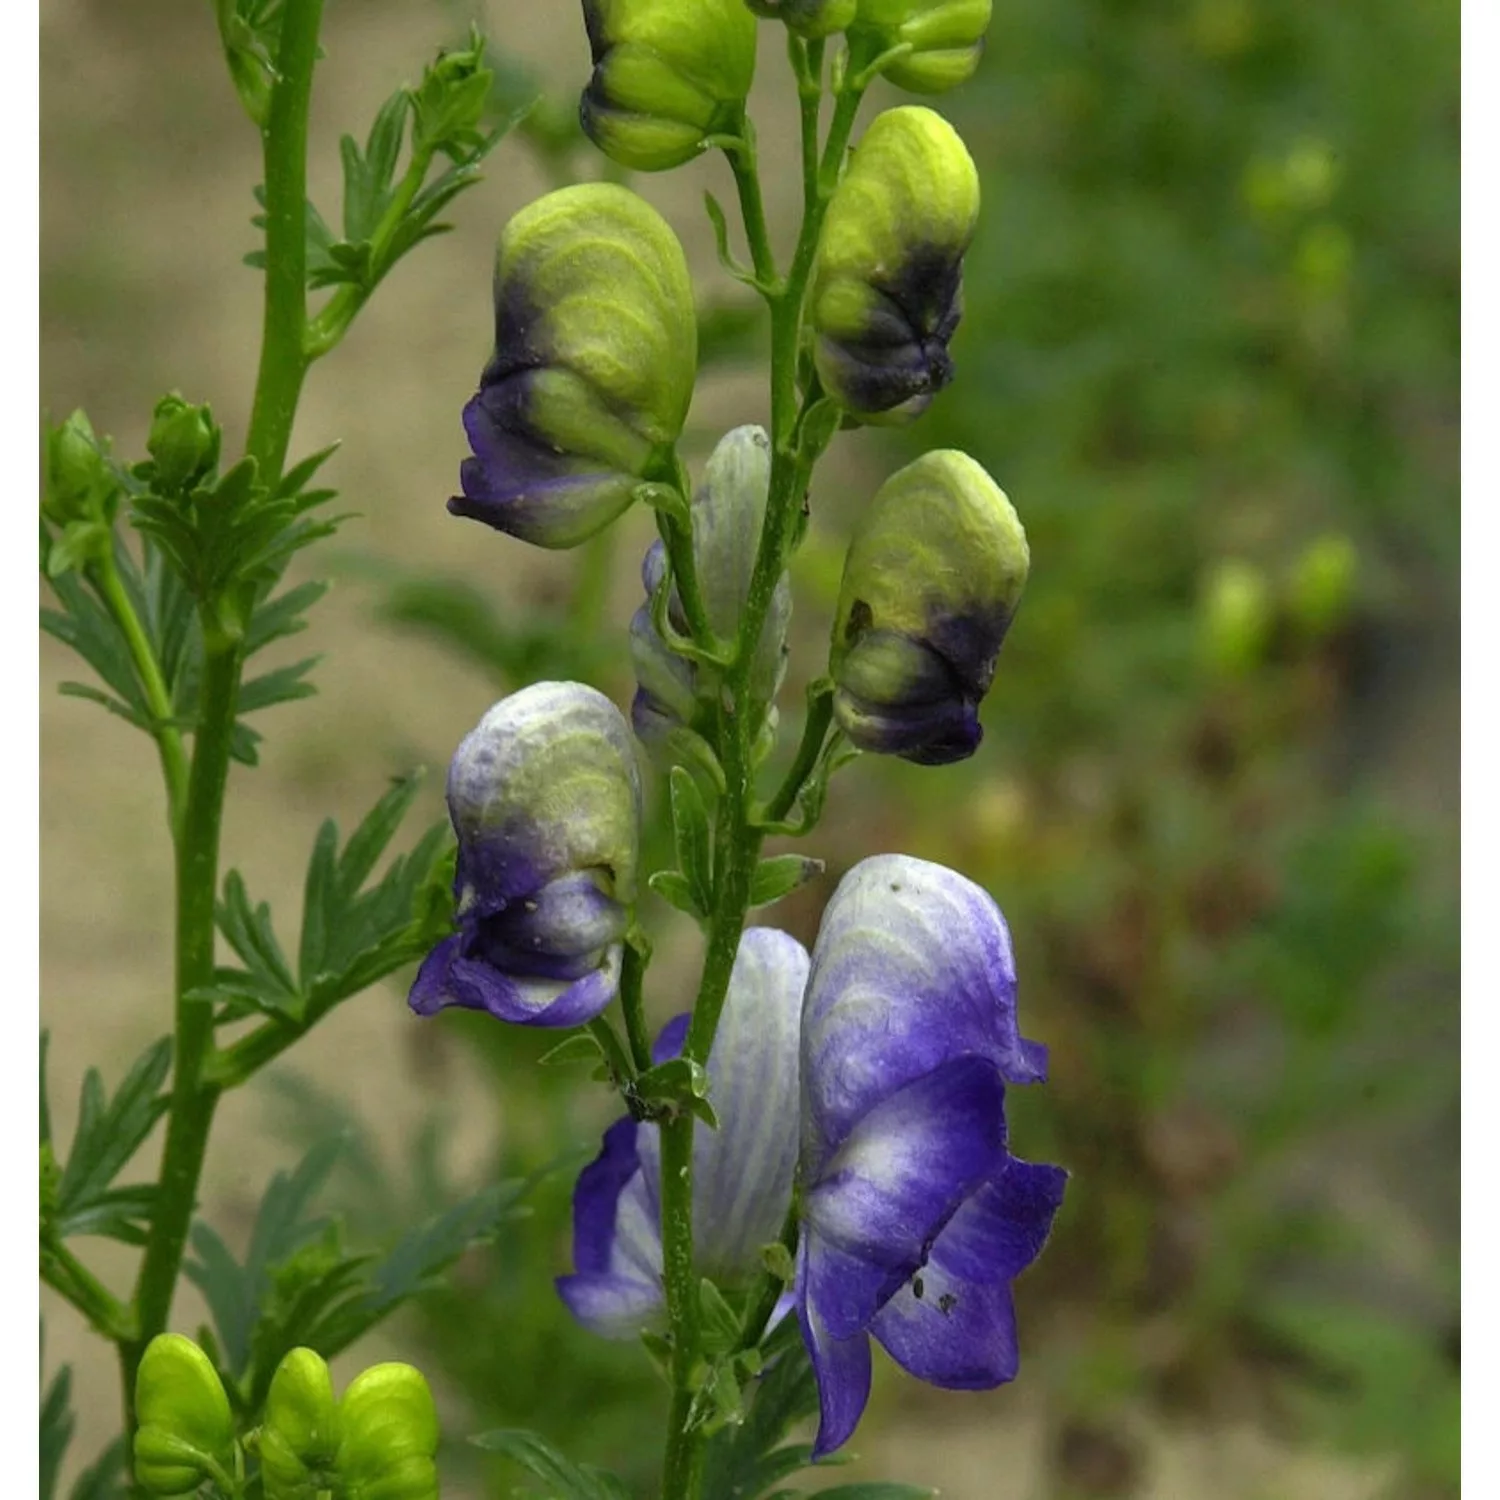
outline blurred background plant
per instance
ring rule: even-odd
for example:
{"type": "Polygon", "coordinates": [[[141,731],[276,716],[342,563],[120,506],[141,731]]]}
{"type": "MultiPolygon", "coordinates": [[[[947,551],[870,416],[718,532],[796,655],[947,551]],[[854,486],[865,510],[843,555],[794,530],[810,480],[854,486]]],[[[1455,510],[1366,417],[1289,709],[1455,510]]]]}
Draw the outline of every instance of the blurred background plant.
{"type": "MultiPolygon", "coordinates": [[[[1022,1286],[1023,1379],[954,1411],[885,1367],[862,1448],[871,1472],[936,1425],[971,1467],[900,1463],[955,1496],[989,1500],[1002,1441],[1017,1495],[1198,1495],[1169,1455],[1181,1435],[1256,1429],[1289,1453],[1343,1451],[1360,1462],[1301,1481],[1308,1496],[1458,1493],[1457,357],[1458,313],[1458,5],[1305,6],[1294,0],[1015,0],[998,9],[979,76],[944,103],[980,165],[986,201],[953,354],[962,376],[907,435],[844,437],[813,499],[813,534],[797,561],[794,672],[819,666],[850,518],[882,476],[922,448],[961,446],[999,478],[1025,518],[1035,562],[973,761],[943,773],[866,760],[836,782],[818,848],[830,871],[783,908],[804,941],[841,870],[875,845],[953,863],[996,894],[1016,934],[1027,1030],[1053,1047],[1050,1087],[1014,1095],[1014,1130],[1032,1158],[1067,1163],[1075,1177],[1049,1254],[1022,1286]]],[[[371,517],[363,549],[346,557],[344,614],[320,622],[321,646],[385,702],[361,738],[309,713],[308,737],[281,774],[292,789],[420,752],[438,764],[489,697],[544,677],[577,677],[628,697],[625,631],[644,534],[618,527],[567,559],[522,560],[504,539],[451,538],[440,504],[461,452],[456,421],[488,342],[486,248],[506,215],[543,188],[602,171],[574,123],[585,52],[575,8],[496,4],[488,6],[497,120],[538,99],[491,167],[500,184],[443,271],[395,282],[388,299],[447,320],[417,355],[430,396],[389,368],[308,421],[373,451],[338,481],[371,517]],[[383,472],[379,423],[421,454],[383,472]]],[[[352,1078],[335,1051],[315,1074],[281,1074],[260,1105],[282,1143],[353,1133],[324,1195],[359,1230],[448,1205],[455,1152],[475,1182],[534,1177],[528,1224],[473,1254],[402,1325],[403,1351],[460,1398],[448,1434],[522,1425],[645,1483],[659,1428],[635,1349],[602,1344],[571,1326],[550,1288],[565,1261],[573,1161],[556,1164],[559,1139],[585,1147],[598,1120],[569,1067],[536,1067],[546,1039],[459,1015],[410,1040],[393,992],[385,1037],[400,1036],[416,1128],[381,1131],[382,1074],[352,1078]]],[[[104,167],[99,134],[73,119],[80,76],[167,88],[160,124],[219,120],[206,88],[146,63],[168,19],[181,48],[213,48],[200,6],[153,0],[132,20],[75,0],[44,26],[44,160],[56,208],[44,224],[44,399],[125,411],[102,387],[151,347],[193,344],[181,318],[165,336],[105,295],[129,282],[100,237],[127,200],[118,189],[98,216],[66,213],[104,167]]],[[[694,414],[700,452],[723,427],[759,416],[764,395],[741,372],[763,333],[754,308],[724,279],[702,310],[704,359],[718,370],[694,414]]],[[[389,33],[460,36],[470,7],[370,5],[330,25],[328,87],[357,91],[389,33]]],[[[697,271],[713,253],[692,189],[713,182],[706,166],[671,192],[640,182],[682,230],[697,271]]],[[[1203,1470],[1224,1493],[1289,1495],[1292,1468],[1232,1473],[1203,1470]]],[[[61,888],[78,853],[51,840],[44,892],[61,888]]],[[[509,1493],[518,1475],[496,1458],[474,1492],[509,1493]]],[[[185,191],[122,155],[142,194],[185,191]]],[[[756,99],[769,159],[786,112],[756,99]]],[[[72,710],[44,705],[44,735],[68,733],[72,710]]],[[[792,719],[804,684],[793,675],[780,700],[792,719]]],[[[667,944],[691,941],[656,907],[667,944]]]]}

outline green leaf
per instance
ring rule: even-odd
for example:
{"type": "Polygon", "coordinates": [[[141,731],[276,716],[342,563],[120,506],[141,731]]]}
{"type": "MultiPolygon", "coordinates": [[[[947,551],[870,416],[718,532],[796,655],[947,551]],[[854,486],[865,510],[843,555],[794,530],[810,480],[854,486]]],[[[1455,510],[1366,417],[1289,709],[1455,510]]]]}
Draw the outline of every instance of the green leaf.
{"type": "Polygon", "coordinates": [[[741,1322],[716,1285],[709,1278],[701,1278],[699,1288],[699,1301],[703,1352],[711,1358],[728,1353],[738,1344],[741,1332],[741,1322]]]}
{"type": "Polygon", "coordinates": [[[629,1492],[617,1476],[592,1466],[575,1464],[535,1433],[520,1429],[497,1429],[472,1438],[471,1443],[484,1450],[503,1454],[543,1483],[543,1493],[555,1500],[627,1500],[629,1492]]]}
{"type": "Polygon", "coordinates": [[[752,879],[749,906],[756,907],[772,904],[821,874],[825,867],[824,862],[818,859],[794,854],[785,854],[762,860],[758,865],[752,879]]]}
{"type": "Polygon", "coordinates": [[[321,660],[321,656],[314,656],[280,668],[244,682],[240,688],[237,701],[237,712],[242,715],[281,703],[313,696],[317,689],[304,679],[321,660]]]}
{"type": "Polygon", "coordinates": [[[63,1237],[78,1234],[103,1234],[137,1243],[141,1242],[140,1221],[149,1217],[152,1190],[148,1185],[112,1190],[113,1180],[135,1154],[170,1101],[161,1091],[171,1064],[172,1040],[165,1037],[143,1053],[106,1104],[102,1079],[95,1068],[86,1073],[81,1090],[77,1128],[57,1190],[56,1232],[63,1237]]]}
{"type": "Polygon", "coordinates": [[[698,905],[686,877],[677,871],[659,871],[649,877],[649,888],[675,908],[701,921],[706,914],[698,905]]]}
{"type": "Polygon", "coordinates": [[[718,1120],[708,1098],[710,1083],[707,1071],[700,1063],[679,1056],[659,1064],[639,1075],[630,1089],[631,1100],[645,1108],[648,1115],[666,1110],[671,1113],[690,1112],[711,1128],[717,1128],[718,1120]]]}
{"type": "Polygon", "coordinates": [[[114,1439],[103,1451],[95,1462],[78,1475],[70,1493],[70,1500],[125,1500],[129,1493],[127,1466],[128,1443],[123,1434],[114,1439]]]}
{"type": "Polygon", "coordinates": [[[577,1032],[568,1036],[537,1059],[540,1066],[552,1066],[578,1064],[597,1065],[603,1055],[599,1044],[592,1035],[586,1032],[577,1032]]]}
{"type": "Polygon", "coordinates": [[[76,1425],[70,1402],[71,1386],[71,1366],[64,1365],[59,1368],[48,1387],[40,1407],[39,1476],[39,1500],[53,1500],[60,1466],[76,1425]]]}
{"type": "Polygon", "coordinates": [[[799,1444],[779,1446],[790,1428],[817,1410],[818,1399],[816,1381],[800,1337],[768,1365],[764,1373],[748,1385],[749,1409],[742,1424],[715,1434],[707,1449],[705,1494],[742,1496],[752,1500],[811,1462],[810,1446],[799,1444]]]}
{"type": "Polygon", "coordinates": [[[714,898],[711,859],[711,835],[706,807],[697,784],[690,772],[681,766],[673,766],[669,777],[670,799],[676,855],[679,867],[697,910],[705,914],[712,910],[714,898]]]}

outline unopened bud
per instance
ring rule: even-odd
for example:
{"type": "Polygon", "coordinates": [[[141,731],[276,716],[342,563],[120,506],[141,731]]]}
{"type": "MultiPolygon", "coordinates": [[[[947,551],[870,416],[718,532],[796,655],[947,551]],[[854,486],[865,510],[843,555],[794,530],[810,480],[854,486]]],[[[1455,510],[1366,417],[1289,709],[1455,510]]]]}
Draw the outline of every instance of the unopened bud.
{"type": "Polygon", "coordinates": [[[220,433],[207,406],[194,406],[175,394],[162,398],[156,406],[146,446],[154,461],[153,486],[159,493],[174,494],[185,490],[211,470],[217,462],[220,448],[220,433]]]}
{"type": "Polygon", "coordinates": [[[335,1464],[346,1500],[437,1500],[439,1489],[435,1457],[439,1436],[437,1414],[428,1384],[418,1370],[403,1363],[387,1363],[369,1367],[351,1382],[339,1407],[341,1434],[335,1464]]]}
{"type": "Polygon", "coordinates": [[[161,1334],[152,1340],[142,1357],[136,1376],[135,1405],[138,1426],[134,1441],[134,1466],[137,1483],[151,1495],[169,1497],[195,1495],[204,1482],[233,1471],[233,1424],[228,1400],[213,1364],[194,1342],[178,1334],[161,1334]]]}
{"type": "Polygon", "coordinates": [[[991,18],[992,0],[858,0],[857,28],[874,32],[882,50],[905,45],[911,49],[885,66],[882,75],[898,87],[922,94],[942,93],[964,82],[975,72],[983,52],[985,35],[991,18]]]}
{"type": "Polygon", "coordinates": [[[340,1426],[328,1365],[314,1350],[296,1347],[285,1356],[276,1370],[268,1393],[259,1441],[264,1500],[314,1500],[328,1489],[339,1443],[340,1426]]]}

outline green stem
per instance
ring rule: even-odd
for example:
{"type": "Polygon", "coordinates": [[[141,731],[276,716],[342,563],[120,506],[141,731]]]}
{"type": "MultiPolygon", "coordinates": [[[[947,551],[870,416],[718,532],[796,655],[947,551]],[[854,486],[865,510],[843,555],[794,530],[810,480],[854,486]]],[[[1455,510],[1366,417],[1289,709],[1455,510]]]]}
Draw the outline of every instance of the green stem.
{"type": "Polygon", "coordinates": [[[703,1464],[702,1425],[691,1426],[698,1339],[698,1295],[693,1266],[692,1195],[693,1117],[686,1112],[660,1126],[663,1249],[663,1274],[667,1290],[672,1351],[671,1368],[673,1394],[669,1416],[662,1489],[663,1500],[691,1500],[699,1491],[703,1464]]]}
{"type": "Polygon", "coordinates": [[[111,1341],[122,1342],[132,1338],[134,1330],[131,1310],[109,1291],[66,1247],[60,1239],[47,1238],[40,1248],[40,1277],[83,1314],[95,1330],[111,1341]]]}
{"type": "Polygon", "coordinates": [[[652,1066],[652,1049],[645,1017],[643,992],[644,976],[651,955],[643,934],[632,933],[626,940],[623,956],[620,986],[621,1002],[631,1054],[637,1071],[643,1072],[652,1066]]]}
{"type": "Polygon", "coordinates": [[[588,1022],[586,1028],[600,1048],[614,1084],[623,1091],[630,1087],[636,1071],[615,1030],[607,1018],[600,1016],[588,1022]]]}
{"type": "Polygon", "coordinates": [[[774,823],[784,819],[791,810],[807,779],[817,765],[832,717],[833,695],[831,686],[825,680],[809,690],[807,714],[802,738],[792,765],[782,783],[767,805],[762,816],[764,822],[774,823]]]}
{"type": "MultiPolygon", "coordinates": [[[[739,1345],[740,1350],[752,1349],[759,1344],[770,1322],[776,1307],[786,1289],[787,1282],[779,1275],[767,1269],[762,1279],[759,1291],[744,1320],[739,1345]]],[[[794,1261],[799,1237],[800,1215],[798,1205],[794,1203],[788,1212],[779,1241],[794,1261]]]]}
{"type": "Polygon", "coordinates": [[[734,176],[753,267],[763,294],[769,299],[777,294],[777,272],[768,232],[758,168],[757,152],[754,128],[748,116],[743,116],[737,141],[724,150],[734,176]]]}
{"type": "Polygon", "coordinates": [[[825,42],[821,39],[805,42],[789,31],[788,48],[798,85],[804,191],[804,217],[813,214],[817,196],[819,158],[818,139],[820,110],[822,97],[822,77],[825,42]]]}
{"type": "MultiPolygon", "coordinates": [[[[128,1407],[143,1348],[167,1325],[220,1087],[202,1076],[213,1049],[213,1002],[188,997],[213,980],[220,835],[242,661],[240,640],[224,635],[210,601],[202,610],[205,646],[192,760],[176,838],[176,1028],[173,1081],[166,1140],[151,1228],[136,1287],[137,1335],[120,1346],[128,1407]]],[[[308,360],[303,347],[306,324],[306,169],[308,114],[323,0],[287,0],[282,19],[275,83],[262,139],[266,197],[266,271],[262,349],[247,444],[263,482],[273,486],[280,478],[308,360]]]]}
{"type": "Polygon", "coordinates": [[[122,584],[112,551],[93,566],[92,575],[96,588],[126,640],[153,721],[151,731],[158,747],[167,796],[168,822],[175,838],[188,779],[188,763],[180,731],[172,722],[175,709],[152,645],[122,584]]]}
{"type": "Polygon", "coordinates": [[[257,461],[261,481],[273,486],[281,475],[302,386],[311,359],[306,350],[306,175],[308,116],[323,0],[287,0],[282,19],[277,74],[262,140],[265,183],[266,235],[265,295],[261,355],[246,451],[257,461]]]}

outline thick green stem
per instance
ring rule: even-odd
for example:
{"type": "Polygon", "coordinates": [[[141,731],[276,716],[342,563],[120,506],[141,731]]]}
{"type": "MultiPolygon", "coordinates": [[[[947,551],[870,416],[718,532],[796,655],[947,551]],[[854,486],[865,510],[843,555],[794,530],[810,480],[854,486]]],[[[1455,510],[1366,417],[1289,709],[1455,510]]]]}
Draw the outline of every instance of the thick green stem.
{"type": "Polygon", "coordinates": [[[246,451],[257,461],[261,480],[272,485],[280,478],[303,383],[310,361],[306,348],[306,174],[308,115],[323,0],[287,0],[282,19],[277,74],[263,135],[266,224],[266,275],[261,356],[246,451]]]}
{"type": "Polygon", "coordinates": [[[202,1080],[203,1067],[212,1045],[213,1006],[210,1000],[191,998],[191,992],[213,982],[215,936],[214,914],[222,813],[241,664],[238,642],[215,641],[210,633],[201,678],[200,711],[186,801],[177,840],[176,984],[176,1027],[173,1082],[167,1136],[150,1233],[135,1292],[139,1329],[126,1357],[130,1382],[146,1344],[165,1328],[179,1271],[219,1088],[202,1080]]]}
{"type": "Polygon", "coordinates": [[[92,567],[92,579],[126,641],[153,720],[151,732],[157,744],[167,796],[168,824],[175,838],[188,779],[188,762],[180,731],[173,722],[174,706],[152,646],[121,581],[112,552],[92,567]]]}
{"type": "MultiPolygon", "coordinates": [[[[213,1002],[190,997],[213,980],[220,835],[242,663],[241,641],[222,633],[213,601],[203,601],[204,651],[192,760],[176,834],[176,1027],[173,1081],[166,1140],[151,1228],[136,1287],[137,1334],[120,1345],[128,1408],[140,1358],[151,1338],[164,1330],[170,1312],[220,1086],[203,1075],[213,1049],[213,1002]]],[[[287,0],[282,20],[275,81],[263,137],[267,227],[263,344],[247,444],[265,484],[279,481],[308,361],[303,346],[306,323],[306,169],[308,112],[323,0],[287,0]]]]}
{"type": "Polygon", "coordinates": [[[664,1283],[667,1287],[672,1351],[671,1369],[673,1394],[669,1418],[662,1488],[663,1500],[690,1500],[698,1494],[703,1462],[702,1427],[691,1423],[698,1338],[698,1294],[693,1265],[692,1196],[693,1117],[685,1112],[660,1127],[664,1283]]]}

